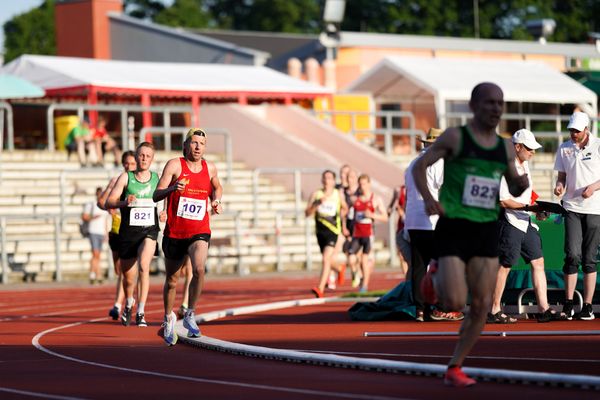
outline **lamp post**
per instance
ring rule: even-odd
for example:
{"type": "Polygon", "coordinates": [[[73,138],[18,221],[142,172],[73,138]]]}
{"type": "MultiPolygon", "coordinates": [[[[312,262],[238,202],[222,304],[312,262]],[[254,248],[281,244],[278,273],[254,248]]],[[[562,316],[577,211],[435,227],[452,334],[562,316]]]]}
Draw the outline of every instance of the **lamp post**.
{"type": "Polygon", "coordinates": [[[339,44],[339,26],[343,19],[346,0],[326,0],[323,16],[323,19],[325,23],[325,31],[320,34],[319,39],[320,43],[326,48],[326,60],[333,60],[335,57],[334,51],[339,44]]]}

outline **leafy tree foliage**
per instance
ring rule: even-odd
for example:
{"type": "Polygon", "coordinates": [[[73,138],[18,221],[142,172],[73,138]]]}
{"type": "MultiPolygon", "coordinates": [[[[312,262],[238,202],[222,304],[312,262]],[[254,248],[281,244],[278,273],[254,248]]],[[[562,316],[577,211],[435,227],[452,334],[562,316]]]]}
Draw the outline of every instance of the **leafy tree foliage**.
{"type": "Polygon", "coordinates": [[[124,0],[123,6],[125,13],[133,17],[141,19],[148,19],[153,20],[155,16],[165,9],[165,5],[163,1],[159,0],[124,0]]]}
{"type": "Polygon", "coordinates": [[[5,36],[4,49],[4,62],[6,63],[24,54],[32,54],[51,55],[56,54],[55,34],[54,25],[54,0],[45,0],[40,6],[33,9],[28,12],[18,15],[5,23],[3,27],[5,36]]]}
{"type": "Polygon", "coordinates": [[[164,25],[176,27],[205,28],[209,26],[211,19],[209,12],[203,5],[203,0],[175,0],[171,7],[163,9],[163,10],[157,13],[153,19],[157,23],[164,25]]]}

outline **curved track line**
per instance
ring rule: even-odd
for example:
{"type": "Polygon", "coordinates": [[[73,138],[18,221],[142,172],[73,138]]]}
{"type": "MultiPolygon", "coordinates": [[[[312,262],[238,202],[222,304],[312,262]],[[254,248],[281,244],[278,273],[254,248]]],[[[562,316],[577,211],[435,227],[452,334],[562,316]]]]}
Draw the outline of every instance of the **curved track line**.
{"type": "Polygon", "coordinates": [[[16,389],[4,388],[0,387],[0,392],[2,392],[21,395],[41,398],[61,400],[86,400],[83,398],[73,397],[67,396],[53,395],[45,393],[20,390],[16,389]]]}
{"type": "Polygon", "coordinates": [[[245,388],[280,392],[289,393],[304,394],[312,396],[322,396],[336,398],[356,399],[365,400],[411,400],[406,398],[347,393],[330,392],[326,391],[303,389],[246,383],[231,381],[210,379],[176,375],[145,370],[122,367],[114,365],[84,360],[58,353],[48,349],[40,344],[40,339],[47,334],[57,331],[89,323],[98,322],[109,318],[106,317],[73,323],[45,330],[35,335],[32,339],[32,345],[37,349],[52,356],[78,363],[92,366],[145,375],[187,381],[245,388]]]}
{"type": "MultiPolygon", "coordinates": [[[[242,344],[226,341],[204,336],[197,338],[187,338],[187,331],[183,326],[181,321],[177,321],[176,328],[180,341],[200,347],[235,354],[294,362],[323,365],[346,368],[351,368],[407,374],[435,375],[442,376],[446,370],[446,365],[438,364],[427,364],[413,362],[343,356],[332,354],[323,354],[242,344]]],[[[600,389],[600,376],[563,374],[513,370],[465,367],[462,369],[470,375],[485,380],[500,382],[521,383],[529,383],[570,386],[588,389],[589,388],[600,389]]],[[[197,317],[197,321],[208,321],[226,317],[300,306],[321,304],[333,301],[340,301],[339,298],[330,298],[296,300],[259,304],[202,314],[197,317]]]]}

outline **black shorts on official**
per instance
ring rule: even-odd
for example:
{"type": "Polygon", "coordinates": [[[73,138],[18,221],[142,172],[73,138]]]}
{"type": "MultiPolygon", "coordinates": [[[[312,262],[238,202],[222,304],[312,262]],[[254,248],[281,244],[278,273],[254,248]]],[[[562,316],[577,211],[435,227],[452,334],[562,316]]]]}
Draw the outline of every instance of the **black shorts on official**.
{"type": "Polygon", "coordinates": [[[529,263],[533,260],[543,257],[541,237],[538,231],[529,223],[527,232],[523,232],[512,225],[505,219],[500,219],[498,222],[500,232],[499,245],[499,261],[500,265],[509,268],[517,264],[521,255],[525,262],[529,263]]]}
{"type": "Polygon", "coordinates": [[[164,254],[165,258],[173,260],[182,260],[184,256],[188,254],[188,249],[191,244],[196,241],[201,240],[210,243],[211,235],[204,233],[195,235],[190,238],[182,239],[170,238],[165,235],[162,241],[162,250],[164,254]]]}
{"type": "Polygon", "coordinates": [[[489,258],[498,257],[498,246],[499,230],[497,221],[486,222],[482,223],[463,219],[454,219],[441,217],[438,222],[434,234],[434,241],[438,257],[451,256],[456,256],[466,263],[473,257],[487,257],[489,258]]]}
{"type": "Polygon", "coordinates": [[[335,233],[327,229],[317,230],[316,234],[317,240],[321,253],[323,253],[325,248],[329,246],[331,247],[335,247],[337,243],[338,238],[338,234],[335,233]]]}
{"type": "Polygon", "coordinates": [[[112,252],[119,252],[119,238],[120,240],[119,234],[111,232],[109,232],[108,239],[109,246],[112,252]]]}
{"type": "Polygon", "coordinates": [[[152,226],[154,227],[125,231],[121,230],[119,236],[119,258],[124,259],[128,259],[137,258],[139,247],[146,238],[149,238],[156,241],[158,236],[159,228],[152,226]]]}
{"type": "Polygon", "coordinates": [[[354,255],[358,253],[362,249],[363,254],[369,254],[371,250],[372,246],[372,237],[353,237],[349,247],[349,254],[354,255]]]}

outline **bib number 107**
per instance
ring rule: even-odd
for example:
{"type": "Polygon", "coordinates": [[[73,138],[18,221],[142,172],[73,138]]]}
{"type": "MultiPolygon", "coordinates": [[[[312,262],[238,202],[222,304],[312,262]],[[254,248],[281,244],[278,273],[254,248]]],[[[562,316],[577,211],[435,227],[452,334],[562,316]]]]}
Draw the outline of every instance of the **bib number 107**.
{"type": "Polygon", "coordinates": [[[184,197],[180,197],[177,212],[177,216],[181,217],[181,218],[200,221],[203,220],[206,214],[206,199],[196,199],[184,197]]]}

